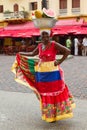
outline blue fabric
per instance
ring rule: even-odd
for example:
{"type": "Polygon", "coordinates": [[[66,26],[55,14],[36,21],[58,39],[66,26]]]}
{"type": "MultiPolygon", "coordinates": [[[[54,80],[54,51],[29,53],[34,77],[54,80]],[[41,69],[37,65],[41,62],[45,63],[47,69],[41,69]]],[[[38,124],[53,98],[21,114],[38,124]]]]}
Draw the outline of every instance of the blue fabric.
{"type": "Polygon", "coordinates": [[[61,80],[60,72],[58,71],[55,71],[51,72],[35,72],[36,82],[52,82],[57,80],[61,80]]]}

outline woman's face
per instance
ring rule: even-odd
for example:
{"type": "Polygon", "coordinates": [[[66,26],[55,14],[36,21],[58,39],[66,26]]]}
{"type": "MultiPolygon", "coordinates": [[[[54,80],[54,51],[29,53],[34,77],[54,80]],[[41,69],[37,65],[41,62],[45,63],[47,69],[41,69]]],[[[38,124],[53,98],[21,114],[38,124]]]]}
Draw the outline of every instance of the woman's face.
{"type": "Polygon", "coordinates": [[[46,32],[42,32],[42,40],[44,43],[48,43],[49,41],[49,34],[46,32]]]}

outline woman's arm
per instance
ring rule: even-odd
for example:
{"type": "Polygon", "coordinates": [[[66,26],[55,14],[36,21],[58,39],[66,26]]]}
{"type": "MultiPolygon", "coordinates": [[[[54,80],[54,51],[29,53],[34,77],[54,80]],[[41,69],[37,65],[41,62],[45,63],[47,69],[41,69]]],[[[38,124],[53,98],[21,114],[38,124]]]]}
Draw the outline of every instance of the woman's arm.
{"type": "Polygon", "coordinates": [[[63,56],[60,60],[56,60],[54,63],[55,67],[56,66],[62,63],[67,57],[70,53],[70,50],[62,45],[58,44],[60,43],[55,43],[55,49],[59,51],[60,51],[63,56]]]}
{"type": "Polygon", "coordinates": [[[34,56],[38,54],[39,52],[38,47],[37,47],[31,52],[19,52],[20,55],[30,56],[34,56]]]}

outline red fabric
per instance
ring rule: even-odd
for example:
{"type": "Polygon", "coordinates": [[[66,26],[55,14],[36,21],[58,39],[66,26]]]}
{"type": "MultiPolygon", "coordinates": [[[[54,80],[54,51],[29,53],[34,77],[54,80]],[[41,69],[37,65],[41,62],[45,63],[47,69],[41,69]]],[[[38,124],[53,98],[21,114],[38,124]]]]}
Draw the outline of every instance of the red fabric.
{"type": "Polygon", "coordinates": [[[56,55],[57,51],[55,48],[55,43],[53,41],[50,46],[48,47],[50,48],[46,48],[44,51],[42,48],[42,44],[43,43],[39,44],[38,49],[39,47],[39,57],[41,60],[42,61],[51,61],[55,60],[56,55]]]}
{"type": "MultiPolygon", "coordinates": [[[[69,92],[67,87],[64,81],[64,76],[63,71],[59,66],[59,71],[61,76],[61,80],[56,81],[52,82],[42,82],[36,83],[37,89],[40,94],[42,99],[42,103],[50,104],[48,103],[52,104],[68,100],[69,96],[69,92]]],[[[45,62],[48,61],[54,61],[56,56],[57,51],[55,47],[55,42],[52,42],[50,47],[45,49],[46,50],[42,50],[42,44],[43,43],[39,44],[38,49],[39,47],[39,57],[43,63],[45,60],[45,62]]]]}
{"type": "Polygon", "coordinates": [[[62,91],[62,90],[65,86],[64,82],[61,80],[57,81],[51,82],[42,82],[36,83],[37,89],[40,93],[50,93],[55,92],[62,91]]]}
{"type": "MultiPolygon", "coordinates": [[[[42,94],[41,98],[42,96],[42,102],[45,103],[50,104],[54,104],[62,102],[67,100],[68,98],[69,100],[69,91],[67,87],[68,86],[66,86],[63,92],[58,95],[54,96],[43,96],[42,94]]],[[[55,86],[54,85],[54,87],[55,87],[55,86]]]]}
{"type": "MultiPolygon", "coordinates": [[[[22,69],[18,71],[19,75],[21,71],[23,74],[23,79],[27,79],[25,80],[31,85],[29,86],[35,87],[35,79],[34,82],[31,78],[32,75],[29,71],[28,74],[30,77],[30,79],[26,74],[25,76],[25,71],[22,69]]],[[[19,54],[16,55],[16,59],[19,67],[20,65],[21,67],[21,62],[22,64],[21,60],[22,60],[19,54]]],[[[27,69],[29,69],[28,67],[27,69]]]]}

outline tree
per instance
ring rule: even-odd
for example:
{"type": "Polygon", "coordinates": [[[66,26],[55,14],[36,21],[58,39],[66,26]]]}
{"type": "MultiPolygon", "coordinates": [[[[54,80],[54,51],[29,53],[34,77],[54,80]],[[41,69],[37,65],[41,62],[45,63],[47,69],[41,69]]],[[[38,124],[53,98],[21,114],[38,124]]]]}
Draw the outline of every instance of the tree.
{"type": "Polygon", "coordinates": [[[45,8],[47,9],[47,0],[42,0],[42,9],[45,8]]]}

